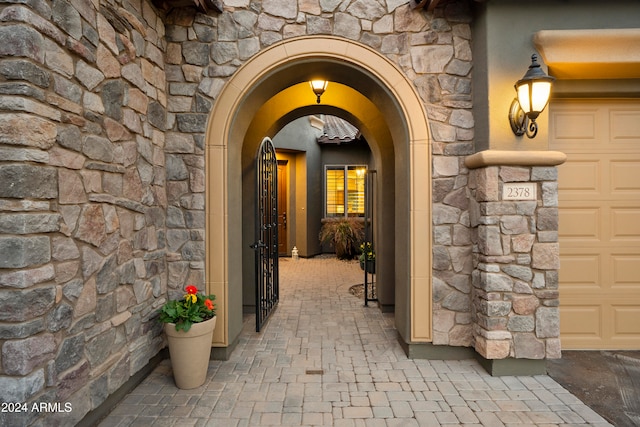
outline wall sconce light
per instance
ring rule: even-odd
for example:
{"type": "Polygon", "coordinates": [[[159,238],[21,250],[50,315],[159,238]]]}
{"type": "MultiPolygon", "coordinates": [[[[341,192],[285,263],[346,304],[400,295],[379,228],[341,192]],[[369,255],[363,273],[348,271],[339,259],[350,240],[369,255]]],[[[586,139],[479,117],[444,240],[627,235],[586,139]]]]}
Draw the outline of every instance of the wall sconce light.
{"type": "Polygon", "coordinates": [[[535,120],[545,108],[549,101],[552,83],[556,79],[547,75],[541,68],[537,61],[537,55],[533,54],[531,58],[532,62],[522,79],[516,82],[515,89],[517,93],[517,97],[512,102],[509,113],[509,119],[512,130],[518,136],[526,134],[528,138],[533,138],[537,135],[538,126],[535,120]]]}
{"type": "Polygon", "coordinates": [[[324,80],[312,80],[308,83],[310,83],[311,88],[316,95],[317,97],[317,103],[319,104],[321,101],[321,96],[325,91],[328,85],[328,81],[324,80]]]}

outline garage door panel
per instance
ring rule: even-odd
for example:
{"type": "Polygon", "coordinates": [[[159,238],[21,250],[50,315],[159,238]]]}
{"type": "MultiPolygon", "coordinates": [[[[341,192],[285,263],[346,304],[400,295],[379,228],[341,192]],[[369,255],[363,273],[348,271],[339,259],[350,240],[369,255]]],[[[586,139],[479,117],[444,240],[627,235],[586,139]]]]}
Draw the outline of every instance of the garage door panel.
{"type": "Polygon", "coordinates": [[[612,308],[614,320],[614,337],[619,338],[640,338],[640,306],[618,305],[613,305],[612,308]]]}
{"type": "Polygon", "coordinates": [[[629,241],[636,242],[640,241],[640,207],[623,207],[615,206],[610,208],[610,221],[611,239],[613,242],[624,241],[629,241]]]}
{"type": "Polygon", "coordinates": [[[558,211],[560,227],[559,234],[560,237],[568,240],[574,240],[597,242],[601,240],[602,209],[596,206],[574,206],[568,207],[560,207],[558,211]]]}
{"type": "Polygon", "coordinates": [[[550,109],[550,148],[567,153],[567,162],[559,167],[558,180],[560,261],[561,261],[559,290],[560,294],[561,340],[564,349],[640,349],[640,99],[628,100],[563,100],[553,102],[550,109]]]}
{"type": "Polygon", "coordinates": [[[592,158],[581,158],[577,156],[570,156],[566,163],[559,167],[558,176],[559,174],[559,189],[571,195],[590,196],[598,196],[601,192],[601,179],[603,167],[602,163],[602,159],[592,158]]]}
{"type": "Polygon", "coordinates": [[[636,250],[634,253],[626,254],[622,254],[616,253],[611,255],[611,261],[613,277],[612,280],[612,288],[617,289],[631,289],[640,295],[640,256],[636,250]]]}
{"type": "Polygon", "coordinates": [[[610,140],[614,145],[625,144],[637,144],[640,140],[640,109],[613,109],[610,113],[610,140]]]}
{"type": "Polygon", "coordinates": [[[560,271],[560,279],[563,285],[563,290],[581,290],[599,288],[601,281],[601,256],[595,253],[585,254],[580,254],[572,253],[567,255],[561,254],[560,259],[561,270],[560,271]]]}
{"type": "Polygon", "coordinates": [[[609,167],[611,177],[610,180],[610,192],[613,197],[618,197],[622,198],[631,197],[637,200],[640,194],[640,159],[611,159],[609,167]]]}
{"type": "Polygon", "coordinates": [[[560,314],[560,320],[563,333],[563,338],[587,338],[600,340],[602,333],[602,307],[596,303],[591,304],[576,305],[563,305],[560,314]]]}
{"type": "Polygon", "coordinates": [[[558,112],[551,117],[552,122],[551,127],[552,133],[552,137],[556,142],[556,144],[570,146],[574,144],[578,144],[597,145],[598,141],[596,130],[596,124],[598,120],[598,110],[593,109],[585,109],[578,111],[566,111],[558,112]]]}

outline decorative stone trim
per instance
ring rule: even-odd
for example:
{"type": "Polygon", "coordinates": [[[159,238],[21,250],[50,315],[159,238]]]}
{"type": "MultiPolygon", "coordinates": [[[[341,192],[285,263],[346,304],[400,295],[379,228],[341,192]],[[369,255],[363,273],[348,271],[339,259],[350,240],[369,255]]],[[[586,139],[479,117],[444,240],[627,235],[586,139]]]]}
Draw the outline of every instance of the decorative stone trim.
{"type": "Polygon", "coordinates": [[[490,166],[556,166],[565,162],[567,157],[564,153],[556,151],[514,151],[492,150],[486,150],[466,157],[465,162],[465,166],[470,169],[480,168],[490,166]]]}

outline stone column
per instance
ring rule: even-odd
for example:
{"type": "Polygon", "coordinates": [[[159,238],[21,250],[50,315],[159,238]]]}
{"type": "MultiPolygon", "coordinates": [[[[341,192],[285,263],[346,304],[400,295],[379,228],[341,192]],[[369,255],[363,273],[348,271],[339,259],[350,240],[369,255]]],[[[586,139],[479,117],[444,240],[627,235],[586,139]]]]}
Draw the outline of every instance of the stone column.
{"type": "Polygon", "coordinates": [[[558,228],[557,165],[564,161],[564,154],[554,152],[521,153],[505,152],[501,159],[500,152],[481,152],[467,158],[467,165],[472,171],[470,178],[471,199],[470,214],[471,226],[475,229],[472,310],[474,322],[474,348],[491,374],[529,373],[544,372],[544,359],[560,358],[558,281],[559,259],[558,228]],[[524,184],[535,191],[516,196],[516,200],[507,200],[506,187],[513,184],[524,184]]]}

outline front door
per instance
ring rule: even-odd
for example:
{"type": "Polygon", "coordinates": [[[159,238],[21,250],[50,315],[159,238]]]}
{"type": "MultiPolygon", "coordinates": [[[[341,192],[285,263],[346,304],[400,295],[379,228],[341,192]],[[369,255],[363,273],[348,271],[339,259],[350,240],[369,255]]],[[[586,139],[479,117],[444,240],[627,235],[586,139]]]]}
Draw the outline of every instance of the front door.
{"type": "Polygon", "coordinates": [[[278,192],[277,188],[278,182],[277,176],[278,168],[275,150],[270,138],[264,138],[258,150],[256,162],[257,179],[256,184],[256,242],[251,246],[255,250],[256,290],[256,331],[259,332],[278,303],[279,297],[278,248],[278,192]]]}
{"type": "Polygon", "coordinates": [[[288,226],[287,221],[288,216],[287,209],[287,194],[286,190],[287,176],[286,172],[287,170],[287,160],[278,160],[278,167],[277,179],[278,183],[278,252],[280,256],[287,255],[288,251],[287,244],[288,240],[287,231],[288,226]]]}

